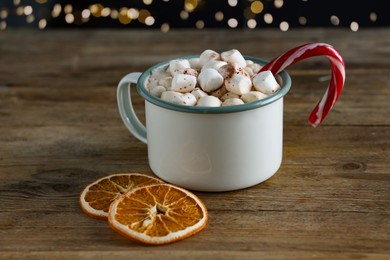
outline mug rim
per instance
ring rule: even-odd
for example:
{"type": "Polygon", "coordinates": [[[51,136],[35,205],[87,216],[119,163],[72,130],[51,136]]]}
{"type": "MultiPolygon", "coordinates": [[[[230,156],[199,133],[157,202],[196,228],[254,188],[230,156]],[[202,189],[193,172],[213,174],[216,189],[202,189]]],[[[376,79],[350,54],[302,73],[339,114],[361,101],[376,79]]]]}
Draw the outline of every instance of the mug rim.
{"type": "MultiPolygon", "coordinates": [[[[171,60],[180,59],[184,59],[199,58],[200,55],[188,55],[169,59],[154,65],[145,70],[138,79],[136,88],[138,93],[146,100],[153,104],[166,109],[190,113],[218,114],[221,113],[230,113],[250,110],[265,106],[274,102],[285,96],[289,91],[291,87],[291,76],[284,70],[277,74],[282,78],[282,86],[277,92],[263,99],[243,104],[238,105],[214,107],[194,106],[188,106],[176,104],[163,100],[150,94],[146,87],[145,88],[147,78],[151,75],[152,71],[157,68],[168,65],[171,60]]],[[[246,60],[250,60],[263,66],[268,62],[267,60],[252,56],[242,55],[246,60]]]]}

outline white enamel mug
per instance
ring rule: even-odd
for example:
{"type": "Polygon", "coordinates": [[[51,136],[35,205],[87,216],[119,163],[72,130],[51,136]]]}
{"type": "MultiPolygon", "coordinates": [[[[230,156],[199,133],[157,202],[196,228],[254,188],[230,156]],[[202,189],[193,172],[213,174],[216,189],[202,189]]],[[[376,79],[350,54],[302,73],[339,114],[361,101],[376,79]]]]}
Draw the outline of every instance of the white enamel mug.
{"type": "MultiPolygon", "coordinates": [[[[247,104],[222,107],[208,107],[186,106],[169,103],[151,95],[146,88],[147,79],[153,69],[162,66],[168,67],[169,60],[151,67],[141,74],[137,72],[129,74],[122,78],[117,89],[117,98],[120,115],[125,125],[132,134],[141,141],[147,144],[149,165],[156,175],[167,182],[190,190],[215,192],[235,190],[245,188],[261,183],[275,174],[281,165],[282,157],[283,133],[283,97],[289,91],[291,84],[290,76],[284,71],[279,74],[281,89],[276,93],[264,99],[247,104]],[[133,110],[130,92],[132,84],[136,84],[138,93],[145,99],[145,106],[146,128],[140,121],[133,110]]],[[[265,64],[264,60],[253,57],[246,56],[244,58],[260,64],[265,64]]],[[[197,56],[186,56],[175,59],[189,59],[197,56]]]]}

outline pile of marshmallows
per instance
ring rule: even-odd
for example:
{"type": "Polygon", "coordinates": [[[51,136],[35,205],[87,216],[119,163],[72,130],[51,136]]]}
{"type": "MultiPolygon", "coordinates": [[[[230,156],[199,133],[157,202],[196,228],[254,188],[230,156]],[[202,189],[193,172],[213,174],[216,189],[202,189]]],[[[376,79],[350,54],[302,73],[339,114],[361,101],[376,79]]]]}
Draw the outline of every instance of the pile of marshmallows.
{"type": "Polygon", "coordinates": [[[265,71],[258,73],[262,66],[250,60],[246,60],[238,50],[234,49],[220,53],[209,49],[202,52],[199,58],[183,59],[179,59],[171,60],[168,67],[154,69],[148,79],[147,84],[147,88],[152,95],[168,102],[181,105],[192,106],[216,107],[223,106],[238,105],[260,100],[278,91],[280,87],[273,74],[269,71],[265,71]]]}

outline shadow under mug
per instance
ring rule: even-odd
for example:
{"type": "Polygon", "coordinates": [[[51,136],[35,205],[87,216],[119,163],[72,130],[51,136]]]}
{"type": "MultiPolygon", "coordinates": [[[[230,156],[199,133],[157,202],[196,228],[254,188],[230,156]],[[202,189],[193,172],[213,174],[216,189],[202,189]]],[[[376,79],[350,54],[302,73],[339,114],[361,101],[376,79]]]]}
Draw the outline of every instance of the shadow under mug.
{"type": "MultiPolygon", "coordinates": [[[[148,77],[154,69],[161,67],[168,67],[170,59],[147,69],[142,73],[136,72],[128,74],[120,80],[117,90],[117,99],[119,111],[124,124],[135,137],[147,145],[149,165],[154,173],[165,181],[187,189],[199,191],[228,191],[246,188],[261,183],[275,174],[278,170],[282,161],[283,131],[283,98],[288,92],[291,86],[291,79],[287,72],[283,71],[277,77],[281,86],[279,91],[265,99],[241,105],[218,107],[183,106],[167,102],[151,95],[145,87],[148,77]],[[140,122],[133,108],[130,94],[132,84],[136,84],[137,91],[145,100],[145,107],[146,127],[140,122]]],[[[255,57],[243,56],[248,60],[264,65],[266,61],[255,57]]],[[[199,56],[183,56],[174,59],[188,59],[199,56]]]]}

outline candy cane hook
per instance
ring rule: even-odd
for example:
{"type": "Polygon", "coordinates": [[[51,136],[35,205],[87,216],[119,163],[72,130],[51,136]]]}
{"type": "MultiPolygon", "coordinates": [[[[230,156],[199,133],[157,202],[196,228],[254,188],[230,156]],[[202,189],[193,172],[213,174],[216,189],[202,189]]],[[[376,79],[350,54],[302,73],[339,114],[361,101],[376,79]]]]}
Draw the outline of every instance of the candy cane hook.
{"type": "Polygon", "coordinates": [[[331,64],[332,74],[328,87],[324,95],[309,116],[309,122],[314,127],[318,126],[330,111],[339,97],[343,88],[345,81],[345,65],[343,59],[338,51],[331,45],[324,43],[308,43],[292,49],[279,56],[265,65],[259,72],[270,70],[275,75],[290,66],[304,59],[317,56],[324,56],[328,58],[331,64]]]}

